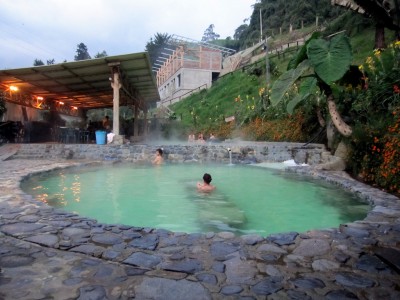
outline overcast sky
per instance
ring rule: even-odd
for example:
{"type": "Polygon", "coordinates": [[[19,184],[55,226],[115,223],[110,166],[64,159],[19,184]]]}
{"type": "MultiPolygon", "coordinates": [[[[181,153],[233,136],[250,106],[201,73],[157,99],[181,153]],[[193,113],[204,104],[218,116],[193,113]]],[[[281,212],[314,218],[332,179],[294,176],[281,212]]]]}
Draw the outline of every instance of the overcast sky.
{"type": "Polygon", "coordinates": [[[210,24],[214,24],[214,32],[220,34],[221,38],[232,37],[236,28],[243,24],[244,20],[250,18],[252,11],[252,6],[257,0],[0,0],[0,69],[20,68],[32,66],[35,59],[41,59],[45,64],[48,59],[55,59],[56,64],[66,60],[73,61],[76,53],[77,45],[82,42],[88,47],[89,54],[93,57],[97,53],[105,50],[108,55],[117,55],[144,51],[146,43],[157,33],[163,33],[174,34],[200,41],[204,32],[210,24]]]}

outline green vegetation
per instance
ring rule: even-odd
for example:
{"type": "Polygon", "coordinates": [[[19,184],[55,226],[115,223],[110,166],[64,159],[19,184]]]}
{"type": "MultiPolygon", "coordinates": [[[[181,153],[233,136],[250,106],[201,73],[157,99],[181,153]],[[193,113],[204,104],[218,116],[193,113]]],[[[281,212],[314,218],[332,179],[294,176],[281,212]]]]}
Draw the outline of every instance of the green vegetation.
{"type": "MultiPolygon", "coordinates": [[[[260,12],[268,35],[273,37],[268,40],[269,50],[307,35],[312,37],[299,50],[287,49],[277,57],[270,56],[270,68],[274,73],[268,85],[266,79],[265,59],[220,78],[210,89],[199,92],[170,107],[175,112],[182,135],[202,132],[207,136],[211,132],[221,139],[232,138],[261,141],[273,141],[320,142],[326,144],[333,154],[339,144],[348,151],[347,169],[354,177],[393,193],[400,195],[400,42],[394,42],[399,30],[396,13],[378,18],[379,12],[386,14],[379,1],[357,1],[372,17],[330,6],[330,1],[260,1],[255,4],[249,25],[243,24],[236,30],[234,39],[225,40],[241,49],[260,40],[259,16],[260,12]],[[326,29],[321,33],[312,33],[316,28],[313,23],[316,15],[326,29]],[[336,129],[333,136],[323,135],[332,124],[336,129]],[[280,28],[293,24],[293,30],[282,34],[280,28]],[[384,32],[386,27],[392,30],[384,32]]],[[[220,45],[224,46],[222,40],[216,40],[220,45]]]]}
{"type": "Polygon", "coordinates": [[[206,129],[204,126],[211,128],[219,124],[224,121],[225,117],[231,116],[235,114],[236,109],[233,104],[235,98],[239,95],[247,96],[245,95],[255,96],[258,92],[258,86],[262,85],[263,77],[258,77],[250,72],[237,71],[229,74],[220,79],[214,83],[211,89],[207,90],[203,90],[180,102],[172,106],[172,108],[180,119],[185,127],[189,127],[206,129]]]}
{"type": "Polygon", "coordinates": [[[5,103],[5,98],[4,100],[5,96],[2,94],[4,93],[0,93],[0,120],[5,113],[6,113],[7,109],[5,103]]]}
{"type": "MultiPolygon", "coordinates": [[[[252,114],[244,114],[248,106],[239,107],[238,102],[234,101],[239,95],[243,103],[247,101],[251,109],[253,104],[255,113],[265,113],[260,117],[275,119],[284,115],[286,110],[284,105],[268,109],[268,114],[261,110],[256,111],[256,107],[260,100],[259,89],[264,88],[264,97],[270,97],[267,96],[269,88],[266,90],[265,62],[264,58],[258,62],[251,66],[226,75],[216,81],[210,89],[196,93],[182,101],[175,104],[170,107],[174,112],[177,118],[182,120],[180,123],[184,131],[189,131],[195,128],[199,131],[205,131],[214,130],[223,123],[226,117],[233,116],[237,118],[237,123],[241,124],[246,123],[252,114]]],[[[350,40],[356,51],[353,56],[358,59],[352,63],[361,65],[362,61],[361,57],[365,58],[372,48],[373,42],[370,38],[370,43],[366,43],[363,46],[361,42],[369,39],[370,35],[373,35],[373,29],[367,28],[361,34],[350,40]]],[[[270,70],[275,70],[271,79],[272,83],[277,79],[279,75],[285,71],[289,62],[296,53],[296,49],[292,48],[285,51],[286,54],[279,57],[275,54],[270,56],[270,70]]]]}
{"type": "Polygon", "coordinates": [[[263,39],[265,35],[272,36],[280,34],[282,32],[288,32],[291,25],[293,29],[300,29],[304,26],[308,26],[312,24],[316,24],[317,16],[319,25],[324,25],[339,15],[344,11],[339,8],[331,6],[330,0],[299,0],[295,1],[277,0],[262,0],[254,5],[254,9],[250,19],[249,25],[244,24],[235,30],[235,39],[239,40],[239,44],[242,49],[247,47],[259,40],[261,35],[260,24],[260,10],[263,27],[263,39]]]}
{"type": "Polygon", "coordinates": [[[288,55],[272,58],[270,68],[276,71],[269,86],[265,81],[265,60],[220,78],[210,89],[201,91],[170,107],[181,121],[174,124],[180,126],[182,137],[190,132],[202,132],[206,134],[212,132],[220,138],[242,138],[248,140],[273,141],[320,142],[327,143],[326,137],[319,134],[332,119],[338,117],[348,127],[349,131],[342,131],[329,146],[333,152],[340,141],[348,145],[352,158],[348,163],[348,171],[358,178],[371,184],[375,184],[393,193],[400,193],[400,139],[399,135],[400,121],[400,42],[393,43],[386,51],[371,51],[374,44],[374,29],[368,26],[349,39],[342,34],[326,40],[315,35],[310,42],[297,52],[286,51],[288,55]],[[226,122],[225,117],[235,116],[235,122],[226,122]],[[332,112],[329,101],[335,105],[332,112]],[[281,86],[274,84],[277,80],[281,82],[281,86]],[[286,71],[287,66],[293,70],[286,71]]]}
{"type": "Polygon", "coordinates": [[[343,95],[349,109],[349,113],[353,122],[354,133],[345,141],[351,146],[351,172],[368,183],[376,185],[394,193],[400,193],[400,41],[388,45],[387,49],[373,51],[359,68],[363,75],[364,83],[362,89],[349,85],[343,95]]]}

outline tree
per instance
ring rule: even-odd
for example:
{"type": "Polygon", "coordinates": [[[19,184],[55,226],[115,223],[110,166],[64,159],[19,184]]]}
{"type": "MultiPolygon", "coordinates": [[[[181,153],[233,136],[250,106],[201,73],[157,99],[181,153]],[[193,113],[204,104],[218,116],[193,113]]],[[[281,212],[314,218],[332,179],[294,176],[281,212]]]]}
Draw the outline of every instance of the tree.
{"type": "Polygon", "coordinates": [[[260,40],[260,10],[261,12],[261,16],[263,32],[263,37],[267,34],[273,36],[275,32],[280,32],[280,29],[287,32],[291,24],[294,29],[299,29],[301,25],[307,26],[315,24],[316,16],[318,16],[320,21],[324,22],[339,16],[342,11],[340,8],[331,6],[331,0],[259,0],[254,4],[252,13],[248,27],[243,30],[240,35],[240,43],[241,48],[251,45],[260,40]]]}
{"type": "Polygon", "coordinates": [[[97,52],[97,53],[94,57],[94,58],[98,58],[107,57],[108,55],[106,51],[104,50],[100,53],[101,52],[97,52]]]}
{"type": "Polygon", "coordinates": [[[388,0],[384,1],[378,0],[332,0],[332,5],[342,6],[360,13],[365,14],[371,17],[375,20],[376,24],[375,38],[375,42],[374,49],[381,49],[386,48],[385,37],[385,27],[396,32],[397,39],[400,39],[400,4],[398,0],[388,0]]]}
{"type": "Polygon", "coordinates": [[[246,30],[248,27],[248,25],[247,24],[243,24],[239,26],[235,31],[234,35],[234,39],[237,40],[241,39],[243,34],[246,30]]]}
{"type": "Polygon", "coordinates": [[[33,65],[34,66],[40,66],[44,65],[43,61],[39,59],[35,59],[33,65]]]}
{"type": "Polygon", "coordinates": [[[211,24],[205,31],[201,40],[203,42],[210,42],[215,40],[219,38],[220,36],[220,35],[214,32],[214,24],[211,24]]]}
{"type": "Polygon", "coordinates": [[[77,45],[77,48],[76,53],[74,60],[77,61],[89,59],[91,59],[91,57],[88,52],[87,46],[83,43],[81,43],[77,45]]]}
{"type": "Polygon", "coordinates": [[[3,91],[1,94],[0,92],[0,120],[5,113],[6,113],[7,109],[5,103],[5,96],[3,91]]]}
{"type": "Polygon", "coordinates": [[[55,64],[55,59],[48,59],[47,61],[47,65],[51,65],[55,64]]]}
{"type": "Polygon", "coordinates": [[[166,33],[157,33],[154,35],[154,39],[150,37],[150,41],[146,43],[145,51],[149,53],[151,63],[154,64],[161,54],[163,52],[165,52],[164,49],[167,45],[171,38],[171,35],[170,35],[166,33]]]}

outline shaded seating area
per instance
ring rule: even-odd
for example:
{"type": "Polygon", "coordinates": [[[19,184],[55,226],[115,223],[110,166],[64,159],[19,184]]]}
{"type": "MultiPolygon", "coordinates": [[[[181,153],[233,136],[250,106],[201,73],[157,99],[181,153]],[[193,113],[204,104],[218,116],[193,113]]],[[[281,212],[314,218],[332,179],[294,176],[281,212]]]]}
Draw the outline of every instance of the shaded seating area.
{"type": "MultiPolygon", "coordinates": [[[[112,108],[112,122],[111,126],[115,135],[114,143],[121,144],[126,140],[120,125],[120,106],[131,106],[134,111],[134,118],[139,120],[139,115],[143,114],[144,124],[148,125],[147,118],[148,109],[156,104],[160,99],[156,83],[147,52],[110,56],[82,61],[67,62],[45,66],[39,66],[15,69],[0,70],[0,95],[4,101],[16,107],[8,111],[5,120],[22,121],[25,128],[24,142],[90,143],[95,140],[94,136],[95,131],[83,131],[72,128],[54,128],[54,126],[65,126],[60,122],[46,122],[45,128],[36,132],[36,125],[27,123],[40,122],[45,119],[42,113],[27,112],[27,108],[45,112],[56,112],[65,117],[79,118],[84,122],[88,110],[102,108],[112,108]]],[[[139,137],[139,131],[138,122],[134,122],[133,135],[139,137]]],[[[142,130],[142,134],[146,134],[148,130],[142,130]]]]}
{"type": "Polygon", "coordinates": [[[90,143],[95,140],[95,133],[90,130],[85,129],[73,128],[59,126],[51,127],[49,123],[45,122],[25,122],[25,125],[20,122],[9,121],[5,122],[0,122],[0,144],[15,143],[50,143],[48,142],[69,144],[90,143]]]}
{"type": "Polygon", "coordinates": [[[80,143],[89,143],[94,139],[90,138],[93,137],[94,133],[92,134],[90,130],[75,128],[63,127],[59,126],[54,128],[53,129],[54,132],[53,137],[53,141],[56,142],[68,144],[71,143],[75,144],[80,143]]]}
{"type": "Polygon", "coordinates": [[[22,142],[24,137],[24,127],[22,123],[20,122],[8,121],[6,122],[0,122],[0,140],[2,140],[4,144],[5,143],[15,143],[22,142]]]}

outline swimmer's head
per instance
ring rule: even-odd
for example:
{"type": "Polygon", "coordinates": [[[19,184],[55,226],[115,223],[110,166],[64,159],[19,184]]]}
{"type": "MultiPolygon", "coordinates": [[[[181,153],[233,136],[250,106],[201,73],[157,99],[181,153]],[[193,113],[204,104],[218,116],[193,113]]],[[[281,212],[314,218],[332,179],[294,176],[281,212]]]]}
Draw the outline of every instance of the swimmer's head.
{"type": "Polygon", "coordinates": [[[207,185],[208,183],[209,185],[212,180],[212,178],[210,174],[206,173],[203,175],[203,179],[205,183],[206,181],[207,185]]]}

